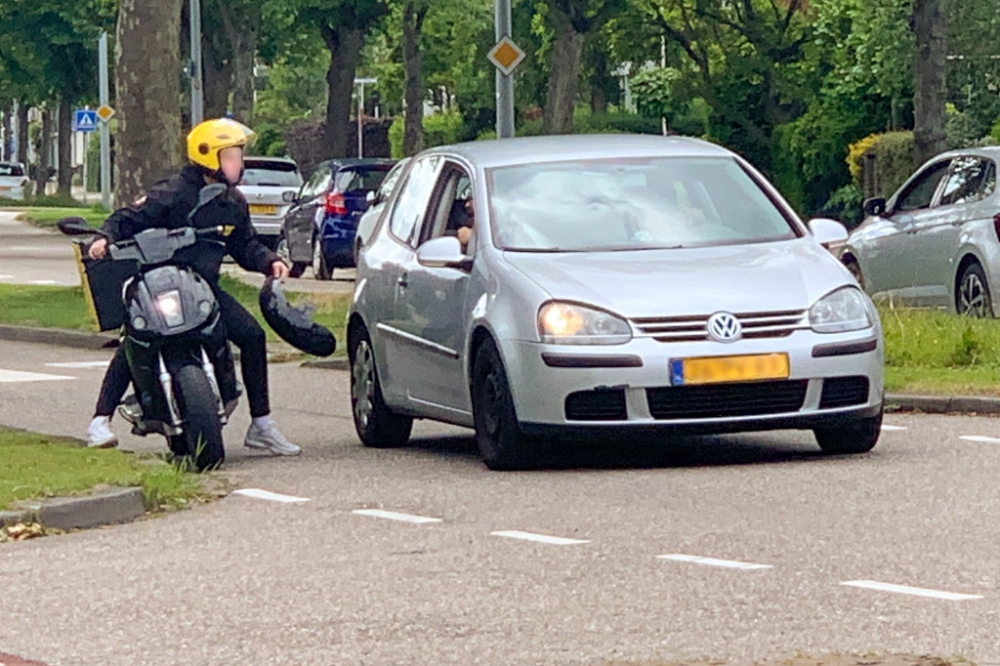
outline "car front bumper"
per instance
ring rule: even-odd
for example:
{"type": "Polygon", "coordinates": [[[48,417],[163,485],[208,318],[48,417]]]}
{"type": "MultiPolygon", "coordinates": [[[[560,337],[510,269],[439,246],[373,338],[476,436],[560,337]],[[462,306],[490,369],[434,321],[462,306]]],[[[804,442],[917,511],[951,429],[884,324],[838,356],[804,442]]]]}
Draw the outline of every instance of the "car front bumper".
{"type": "Polygon", "coordinates": [[[527,432],[592,432],[596,430],[669,430],[696,433],[709,433],[830,427],[879,414],[883,399],[883,345],[879,329],[847,334],[823,335],[801,330],[781,339],[745,340],[729,345],[707,342],[685,343],[662,343],[648,338],[636,339],[625,345],[597,347],[544,345],[531,342],[507,341],[502,347],[518,419],[527,432]],[[767,354],[788,353],[791,373],[787,380],[672,387],[669,369],[671,359],[767,354]]]}

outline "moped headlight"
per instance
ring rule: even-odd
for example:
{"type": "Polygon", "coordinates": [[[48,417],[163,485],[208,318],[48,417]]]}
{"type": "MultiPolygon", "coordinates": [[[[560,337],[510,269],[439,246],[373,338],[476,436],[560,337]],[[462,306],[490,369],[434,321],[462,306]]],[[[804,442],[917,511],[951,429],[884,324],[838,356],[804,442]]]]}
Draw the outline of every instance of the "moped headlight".
{"type": "Polygon", "coordinates": [[[179,291],[174,290],[160,295],[156,299],[156,306],[158,310],[163,316],[168,327],[175,328],[184,325],[184,316],[181,298],[179,291]]]}

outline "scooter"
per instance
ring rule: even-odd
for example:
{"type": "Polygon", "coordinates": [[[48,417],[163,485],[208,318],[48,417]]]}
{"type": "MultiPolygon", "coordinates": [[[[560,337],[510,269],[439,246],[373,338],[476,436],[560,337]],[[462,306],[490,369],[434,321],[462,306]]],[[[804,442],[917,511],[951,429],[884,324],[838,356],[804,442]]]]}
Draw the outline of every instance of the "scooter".
{"type": "MultiPolygon", "coordinates": [[[[133,262],[139,268],[135,276],[127,279],[121,291],[126,313],[122,341],[136,393],[128,396],[118,411],[133,427],[133,433],[140,436],[163,434],[175,458],[192,462],[199,472],[220,466],[225,457],[222,428],[237,405],[240,392],[219,306],[210,284],[190,268],[173,262],[176,253],[201,243],[223,245],[224,227],[200,229],[188,227],[176,230],[150,229],[136,234],[133,238],[108,245],[111,261],[133,262]]],[[[93,236],[95,231],[78,218],[66,218],[57,224],[62,233],[72,236],[93,236]]],[[[200,194],[199,203],[190,217],[226,191],[224,186],[208,186],[200,194]]]]}

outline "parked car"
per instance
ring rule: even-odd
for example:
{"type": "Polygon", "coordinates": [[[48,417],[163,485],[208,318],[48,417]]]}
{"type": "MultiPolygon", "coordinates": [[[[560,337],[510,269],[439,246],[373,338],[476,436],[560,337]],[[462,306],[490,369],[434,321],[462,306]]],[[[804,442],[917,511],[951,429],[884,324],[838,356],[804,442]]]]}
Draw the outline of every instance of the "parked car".
{"type": "Polygon", "coordinates": [[[531,463],[533,451],[552,436],[653,431],[700,433],[810,428],[826,454],[860,453],[872,449],[880,434],[883,403],[883,341],[877,310],[841,263],[822,246],[847,239],[845,227],[828,219],[803,224],[773,186],[744,160],[719,146],[692,139],[627,136],[578,136],[503,140],[436,149],[420,154],[406,169],[371,243],[360,256],[358,281],[347,330],[353,417],[361,442],[375,448],[407,443],[414,418],[431,419],[474,429],[479,451],[490,469],[512,469],[531,463]],[[471,225],[475,231],[464,250],[457,230],[471,225]]]}
{"type": "Polygon", "coordinates": [[[253,226],[262,239],[274,248],[281,231],[282,221],[289,210],[295,197],[302,185],[302,179],[297,165],[293,160],[285,158],[255,157],[246,157],[244,178],[238,188],[246,197],[249,207],[253,226]]]}
{"type": "Polygon", "coordinates": [[[974,317],[994,317],[998,312],[992,288],[1000,283],[1000,194],[997,190],[997,164],[1000,159],[1000,147],[946,153],[931,160],[921,168],[889,200],[873,199],[865,203],[866,220],[850,237],[841,255],[842,260],[870,295],[888,298],[902,305],[939,307],[974,317]]]}
{"type": "Polygon", "coordinates": [[[405,166],[411,158],[405,158],[400,161],[389,171],[378,190],[371,192],[367,195],[367,201],[370,207],[362,216],[359,222],[354,247],[354,257],[356,265],[360,251],[368,242],[374,232],[386,204],[394,189],[405,166]]]}
{"type": "Polygon", "coordinates": [[[28,178],[23,164],[15,162],[0,162],[0,198],[4,198],[21,201],[25,199],[29,191],[30,180],[28,178]]]}
{"type": "Polygon", "coordinates": [[[361,216],[369,207],[367,195],[377,190],[395,163],[391,160],[379,159],[342,159],[322,162],[302,188],[292,208],[285,217],[278,251],[292,267],[292,276],[300,276],[310,264],[317,280],[331,280],[333,268],[354,267],[354,241],[361,216]]]}

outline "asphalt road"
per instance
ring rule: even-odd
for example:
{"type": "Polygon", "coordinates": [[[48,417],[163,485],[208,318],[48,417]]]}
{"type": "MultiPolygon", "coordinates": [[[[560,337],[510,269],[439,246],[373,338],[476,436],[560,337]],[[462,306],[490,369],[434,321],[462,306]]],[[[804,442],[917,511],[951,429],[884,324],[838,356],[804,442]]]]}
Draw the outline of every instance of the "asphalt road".
{"type": "Polygon", "coordinates": [[[80,284],[80,277],[73,255],[72,247],[68,239],[52,231],[39,229],[16,220],[18,213],[0,211],[0,283],[76,286],[80,284]]]}
{"type": "MultiPolygon", "coordinates": [[[[230,456],[225,472],[239,488],[283,494],[288,503],[236,494],[213,504],[136,524],[0,546],[0,651],[59,665],[288,664],[646,664],[661,660],[712,658],[740,663],[805,653],[888,651],[962,656],[984,663],[1000,663],[1000,493],[996,491],[1000,441],[961,439],[1000,436],[1000,423],[991,419],[895,415],[874,453],[856,458],[823,459],[808,433],[649,442],[620,442],[562,452],[542,471],[491,474],[478,462],[465,431],[421,424],[415,444],[402,450],[366,450],[356,442],[349,419],[347,374],[281,364],[272,369],[275,416],[291,437],[306,448],[301,459],[274,459],[244,452],[239,443],[246,412],[227,428],[230,456]]],[[[0,342],[0,423],[58,434],[77,435],[85,427],[101,374],[99,367],[56,367],[48,364],[100,362],[107,354],[0,342]],[[27,382],[10,370],[70,377],[27,382]]],[[[124,438],[127,447],[156,451],[161,443],[124,438]]]]}

